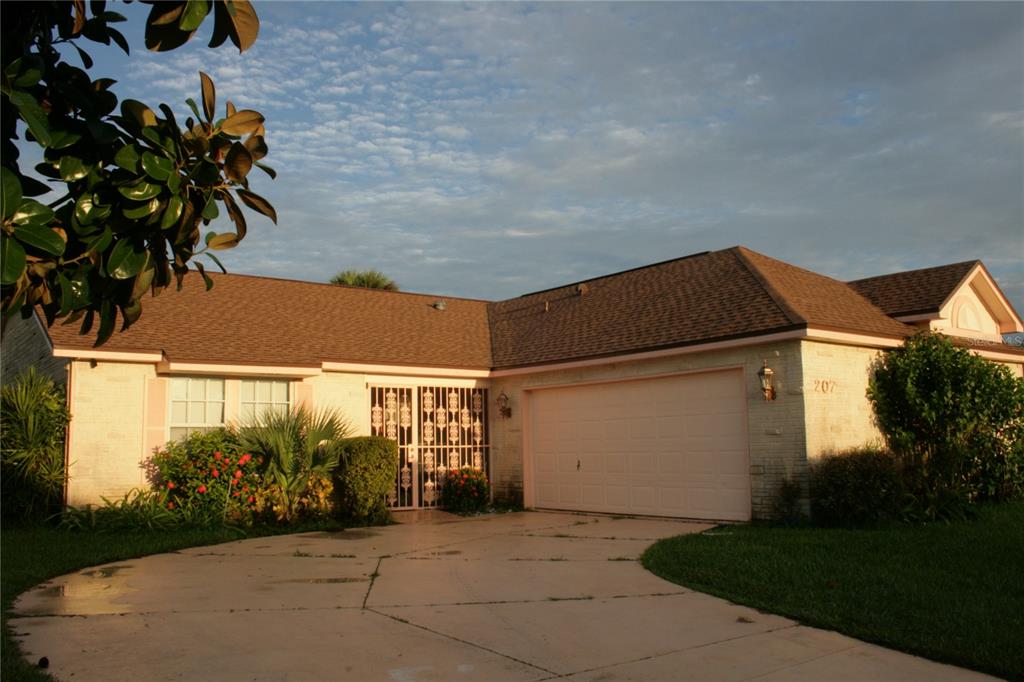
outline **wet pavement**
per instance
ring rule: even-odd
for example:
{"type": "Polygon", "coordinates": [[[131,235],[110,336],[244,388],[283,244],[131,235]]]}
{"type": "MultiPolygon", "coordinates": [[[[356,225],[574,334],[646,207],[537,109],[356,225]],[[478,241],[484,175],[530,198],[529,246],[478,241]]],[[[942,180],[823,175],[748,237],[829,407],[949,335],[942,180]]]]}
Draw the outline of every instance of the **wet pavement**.
{"type": "Polygon", "coordinates": [[[433,512],[396,515],[402,523],[386,527],[258,538],[94,567],[49,581],[19,596],[10,623],[30,661],[48,656],[51,674],[59,680],[398,680],[668,680],[948,680],[987,679],[982,675],[877,647],[679,587],[645,572],[637,558],[656,539],[705,530],[709,525],[676,521],[528,512],[464,518],[433,512]]]}

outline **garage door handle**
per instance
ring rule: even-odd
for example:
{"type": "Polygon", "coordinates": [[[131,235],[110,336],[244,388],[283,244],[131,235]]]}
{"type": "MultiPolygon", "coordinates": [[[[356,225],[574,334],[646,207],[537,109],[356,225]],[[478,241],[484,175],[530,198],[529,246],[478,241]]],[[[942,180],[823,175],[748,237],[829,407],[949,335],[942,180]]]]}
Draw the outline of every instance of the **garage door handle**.
{"type": "Polygon", "coordinates": [[[577,471],[579,471],[581,467],[581,463],[579,459],[577,462],[577,471]]]}

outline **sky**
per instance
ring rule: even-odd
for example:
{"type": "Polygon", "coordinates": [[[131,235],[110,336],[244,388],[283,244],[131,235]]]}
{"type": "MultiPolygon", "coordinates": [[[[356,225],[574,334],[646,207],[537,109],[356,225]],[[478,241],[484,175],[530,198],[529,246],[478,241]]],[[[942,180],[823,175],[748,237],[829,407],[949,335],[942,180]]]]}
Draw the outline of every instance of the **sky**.
{"type": "Polygon", "coordinates": [[[199,69],[215,79],[221,115],[225,99],[265,114],[270,165],[280,173],[275,181],[254,170],[252,189],[276,205],[278,226],[250,212],[249,234],[238,248],[223,254],[228,271],[324,282],[340,270],[376,268],[407,290],[493,301],[684,255],[741,244],[767,255],[843,280],[981,258],[1017,309],[1024,314],[1024,3],[418,3],[256,2],[262,28],[254,48],[241,55],[230,45],[208,49],[211,20],[186,47],[160,55],[143,47],[144,4],[111,6],[132,19],[121,26],[133,48],[131,56],[92,44],[93,77],[114,76],[118,96],[171,105],[183,121],[187,96],[199,100],[199,69]]]}

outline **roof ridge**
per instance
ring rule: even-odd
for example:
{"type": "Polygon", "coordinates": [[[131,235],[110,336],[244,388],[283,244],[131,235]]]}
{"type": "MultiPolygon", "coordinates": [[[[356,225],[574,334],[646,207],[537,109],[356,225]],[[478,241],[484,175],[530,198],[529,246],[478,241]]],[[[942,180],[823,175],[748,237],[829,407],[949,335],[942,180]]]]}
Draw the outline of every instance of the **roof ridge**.
{"type": "Polygon", "coordinates": [[[855,284],[868,281],[898,276],[902,276],[911,274],[969,265],[972,267],[983,262],[979,259],[973,259],[940,265],[900,271],[882,274],[847,281],[846,284],[855,284]]]}
{"type": "MultiPolygon", "coordinates": [[[[783,314],[794,324],[808,324],[806,316],[802,315],[776,288],[756,264],[748,257],[747,252],[756,253],[740,245],[725,250],[731,253],[744,268],[750,273],[769,296],[783,314]]],[[[766,257],[758,253],[759,256],[766,257]]]]}

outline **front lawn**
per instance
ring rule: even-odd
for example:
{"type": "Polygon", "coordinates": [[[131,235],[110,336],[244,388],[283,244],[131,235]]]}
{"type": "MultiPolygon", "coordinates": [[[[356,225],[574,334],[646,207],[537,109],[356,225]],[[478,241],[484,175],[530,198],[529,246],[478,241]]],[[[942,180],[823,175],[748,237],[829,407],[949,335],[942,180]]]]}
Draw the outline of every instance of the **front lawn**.
{"type": "Polygon", "coordinates": [[[4,527],[0,536],[0,597],[2,601],[2,654],[0,658],[0,679],[5,681],[26,680],[49,682],[51,678],[23,660],[7,625],[8,611],[18,594],[46,580],[86,567],[189,547],[213,544],[261,535],[299,532],[312,529],[341,528],[340,524],[321,525],[314,524],[307,527],[249,529],[245,532],[224,528],[203,528],[106,532],[68,531],[45,525],[21,527],[4,527]]]}
{"type": "Polygon", "coordinates": [[[739,603],[903,651],[1013,679],[1024,679],[1024,501],[984,508],[976,521],[950,524],[896,525],[870,530],[771,527],[758,525],[719,527],[700,534],[662,540],[647,550],[642,559],[646,568],[667,580],[739,603]]]}

